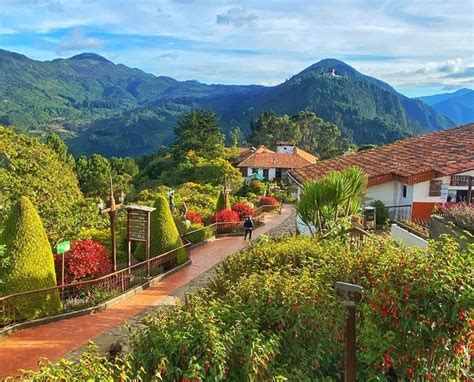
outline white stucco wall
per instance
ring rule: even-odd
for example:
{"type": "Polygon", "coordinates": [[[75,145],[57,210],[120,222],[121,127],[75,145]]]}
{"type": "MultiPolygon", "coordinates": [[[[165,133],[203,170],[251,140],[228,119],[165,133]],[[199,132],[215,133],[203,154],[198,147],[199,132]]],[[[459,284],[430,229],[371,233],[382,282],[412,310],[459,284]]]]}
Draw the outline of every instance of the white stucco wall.
{"type": "Polygon", "coordinates": [[[277,145],[277,149],[276,152],[279,153],[293,153],[294,149],[294,146],[290,145],[277,145]]]}
{"type": "Polygon", "coordinates": [[[428,242],[422,238],[400,227],[396,224],[391,224],[391,239],[399,241],[410,247],[418,247],[425,248],[428,246],[428,242]]]}
{"type": "Polygon", "coordinates": [[[370,205],[373,201],[377,200],[381,200],[386,206],[403,205],[407,205],[412,203],[413,199],[413,185],[407,185],[407,190],[406,197],[403,197],[403,186],[405,185],[400,182],[396,181],[390,182],[374,186],[368,187],[366,191],[365,195],[367,199],[365,203],[366,205],[370,205]]]}
{"type": "Polygon", "coordinates": [[[276,173],[276,169],[274,168],[270,168],[269,171],[269,176],[268,174],[269,180],[273,180],[275,177],[276,173]]]}
{"type": "MultiPolygon", "coordinates": [[[[414,190],[413,201],[418,202],[445,202],[439,196],[433,197],[429,195],[429,190],[430,180],[425,182],[421,182],[414,185],[414,190]]],[[[450,186],[451,176],[444,177],[440,177],[435,180],[440,180],[444,183],[448,184],[448,190],[465,190],[468,188],[465,186],[450,186]]],[[[455,175],[469,175],[474,176],[474,170],[469,171],[457,174],[455,175]]]]}

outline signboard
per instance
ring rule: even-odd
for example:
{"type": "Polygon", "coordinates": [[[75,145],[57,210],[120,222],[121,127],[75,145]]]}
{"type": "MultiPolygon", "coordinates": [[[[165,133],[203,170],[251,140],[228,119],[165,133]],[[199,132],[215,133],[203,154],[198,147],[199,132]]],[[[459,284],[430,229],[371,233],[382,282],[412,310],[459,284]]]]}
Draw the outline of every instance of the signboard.
{"type": "Polygon", "coordinates": [[[472,176],[466,175],[452,175],[451,178],[451,186],[468,186],[470,177],[472,176]]]}
{"type": "Polygon", "coordinates": [[[70,250],[70,241],[64,241],[59,243],[58,242],[57,249],[57,254],[62,254],[70,250]]]}
{"type": "Polygon", "coordinates": [[[436,197],[441,196],[442,180],[431,180],[429,186],[429,196],[432,197],[436,197]]]}
{"type": "Polygon", "coordinates": [[[447,183],[443,183],[441,186],[441,190],[440,195],[441,200],[445,202],[447,201],[448,193],[448,185],[447,183]]]}
{"type": "Polygon", "coordinates": [[[129,239],[133,241],[147,241],[148,218],[149,214],[147,211],[131,210],[129,213],[129,239]]]}

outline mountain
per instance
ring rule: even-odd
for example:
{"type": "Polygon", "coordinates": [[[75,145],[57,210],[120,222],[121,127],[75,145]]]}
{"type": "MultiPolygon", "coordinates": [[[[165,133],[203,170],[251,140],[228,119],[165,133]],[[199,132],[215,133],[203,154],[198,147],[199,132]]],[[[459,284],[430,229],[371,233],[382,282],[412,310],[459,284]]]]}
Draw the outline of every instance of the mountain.
{"type": "Polygon", "coordinates": [[[389,142],[415,134],[449,127],[453,123],[421,101],[410,99],[395,91],[390,85],[361,73],[343,62],[332,59],[323,60],[311,66],[279,85],[271,87],[203,84],[197,81],[180,81],[164,76],[157,76],[110,61],[95,53],[83,53],[70,58],[41,62],[16,53],[0,49],[0,124],[11,125],[20,131],[42,135],[54,129],[64,136],[75,155],[97,152],[106,155],[129,155],[136,156],[158,150],[164,144],[169,144],[173,138],[172,129],[178,115],[197,107],[210,107],[218,113],[226,131],[237,125],[247,133],[251,122],[263,111],[292,114],[302,110],[311,110],[340,127],[345,137],[359,144],[389,142]]]}
{"type": "Polygon", "coordinates": [[[455,123],[459,125],[467,124],[474,121],[474,90],[465,88],[464,88],[452,93],[446,93],[429,96],[419,97],[418,99],[431,106],[437,111],[450,119],[455,123]]]}

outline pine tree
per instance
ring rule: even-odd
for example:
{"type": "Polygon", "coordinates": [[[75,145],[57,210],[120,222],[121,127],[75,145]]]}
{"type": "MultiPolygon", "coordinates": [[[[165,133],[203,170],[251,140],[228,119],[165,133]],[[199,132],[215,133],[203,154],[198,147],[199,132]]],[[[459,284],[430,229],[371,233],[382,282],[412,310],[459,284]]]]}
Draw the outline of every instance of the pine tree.
{"type": "MultiPolygon", "coordinates": [[[[175,223],[166,197],[160,195],[153,206],[157,209],[151,213],[151,233],[150,258],[154,257],[172,250],[184,246],[175,223]]],[[[134,256],[137,260],[144,261],[146,256],[144,244],[140,244],[135,251],[134,256]]],[[[178,264],[184,263],[187,259],[187,255],[186,250],[183,248],[178,251],[177,260],[178,264]]]]}
{"type": "MultiPolygon", "coordinates": [[[[5,282],[0,288],[1,295],[5,295],[27,291],[52,287],[56,286],[56,276],[53,255],[40,218],[35,208],[28,198],[23,196],[18,201],[12,208],[6,222],[4,230],[0,238],[0,245],[4,245],[6,249],[6,254],[10,261],[8,267],[2,271],[5,282]]],[[[61,311],[61,301],[57,290],[45,292],[15,298],[13,302],[17,313],[22,317],[33,318],[55,314],[61,311]]]]}

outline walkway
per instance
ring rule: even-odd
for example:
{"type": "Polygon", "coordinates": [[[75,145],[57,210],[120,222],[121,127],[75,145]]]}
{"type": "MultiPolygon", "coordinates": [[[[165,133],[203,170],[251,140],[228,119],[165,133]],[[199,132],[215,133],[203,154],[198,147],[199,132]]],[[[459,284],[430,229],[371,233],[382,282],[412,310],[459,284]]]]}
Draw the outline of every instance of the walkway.
{"type": "MultiPolygon", "coordinates": [[[[155,285],[101,312],[51,323],[17,332],[7,337],[0,337],[0,378],[18,374],[18,369],[36,369],[39,357],[45,357],[52,361],[59,359],[109,330],[121,325],[125,321],[155,305],[160,300],[165,299],[174,291],[213,267],[234,253],[245,247],[247,243],[240,237],[223,237],[196,248],[191,251],[192,264],[155,285]]],[[[265,226],[256,229],[254,233],[255,237],[268,232],[278,226],[292,215],[293,206],[285,205],[281,215],[265,215],[265,226]]]]}

